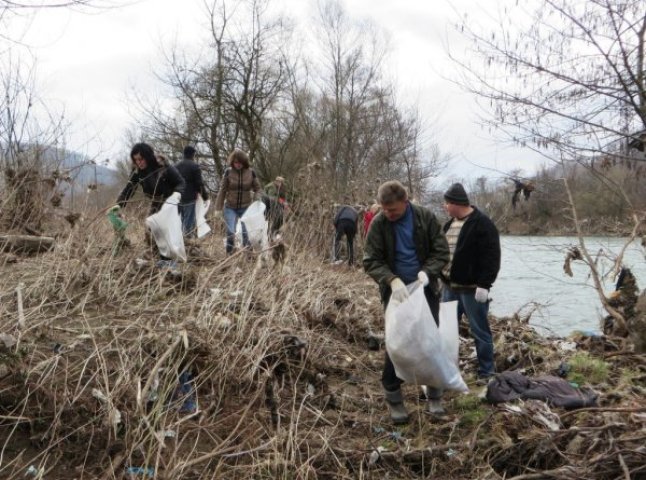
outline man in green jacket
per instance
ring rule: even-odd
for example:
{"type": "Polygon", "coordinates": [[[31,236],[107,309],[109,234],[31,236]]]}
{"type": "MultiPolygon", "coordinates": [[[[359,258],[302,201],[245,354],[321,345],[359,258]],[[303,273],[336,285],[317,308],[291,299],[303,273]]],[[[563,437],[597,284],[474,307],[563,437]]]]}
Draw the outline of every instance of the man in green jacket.
{"type": "MultiPolygon", "coordinates": [[[[440,273],[449,260],[449,248],[440,224],[433,213],[426,208],[410,203],[405,187],[399,181],[388,181],[379,187],[377,199],[383,209],[373,220],[367,236],[364,250],[363,265],[365,270],[379,285],[382,301],[386,307],[390,300],[402,302],[408,298],[407,284],[418,281],[423,285],[426,298],[436,323],[439,323],[439,303],[438,280],[440,273]]],[[[382,380],[385,391],[385,397],[390,410],[391,418],[395,424],[407,423],[408,413],[404,405],[401,389],[402,380],[397,377],[391,360],[386,352],[382,380]]],[[[442,414],[444,411],[441,405],[442,390],[430,388],[426,392],[429,400],[429,413],[442,414]]]]}

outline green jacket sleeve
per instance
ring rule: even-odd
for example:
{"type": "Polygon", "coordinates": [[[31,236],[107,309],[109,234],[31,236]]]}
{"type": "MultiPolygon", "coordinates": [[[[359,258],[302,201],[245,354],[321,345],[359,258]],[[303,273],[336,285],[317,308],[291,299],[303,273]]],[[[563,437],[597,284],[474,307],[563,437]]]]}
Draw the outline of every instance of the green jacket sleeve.
{"type": "Polygon", "coordinates": [[[364,249],[363,264],[365,272],[379,284],[388,285],[396,276],[392,271],[387,261],[386,228],[389,228],[384,222],[374,221],[369,231],[364,249]]]}

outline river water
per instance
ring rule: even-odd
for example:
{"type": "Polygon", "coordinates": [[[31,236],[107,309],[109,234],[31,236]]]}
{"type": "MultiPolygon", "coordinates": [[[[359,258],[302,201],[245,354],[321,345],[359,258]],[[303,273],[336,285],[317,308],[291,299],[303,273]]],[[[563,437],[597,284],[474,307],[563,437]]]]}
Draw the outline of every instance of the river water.
{"type": "MultiPolygon", "coordinates": [[[[523,316],[534,309],[529,322],[542,333],[566,336],[575,330],[600,332],[600,320],[606,315],[592,285],[588,267],[581,261],[572,262],[573,278],[564,273],[563,266],[568,247],[578,244],[576,237],[534,237],[502,236],[501,240],[502,252],[502,263],[500,272],[491,292],[492,301],[489,312],[496,316],[508,316],[518,312],[523,316]]],[[[591,255],[598,258],[599,271],[605,274],[604,288],[607,293],[613,291],[616,279],[612,277],[610,257],[618,253],[626,240],[620,238],[588,237],[584,239],[591,255]]],[[[643,290],[646,285],[646,259],[638,239],[630,244],[624,256],[624,265],[630,268],[637,279],[639,288],[643,290]]]]}

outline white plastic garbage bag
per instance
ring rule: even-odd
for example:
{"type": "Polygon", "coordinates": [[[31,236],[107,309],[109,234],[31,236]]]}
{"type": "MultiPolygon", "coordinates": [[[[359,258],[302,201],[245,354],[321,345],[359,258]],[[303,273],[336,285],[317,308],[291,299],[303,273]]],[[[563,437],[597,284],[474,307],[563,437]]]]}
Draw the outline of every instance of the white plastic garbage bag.
{"type": "Polygon", "coordinates": [[[458,365],[459,355],[459,333],[457,313],[458,307],[458,301],[440,302],[440,315],[439,333],[443,344],[444,350],[448,355],[449,359],[453,361],[456,366],[458,365]]]}
{"type": "Polygon", "coordinates": [[[242,216],[241,221],[246,227],[248,237],[252,247],[255,250],[261,250],[268,247],[268,223],[265,218],[265,204],[261,201],[255,201],[250,205],[242,216]]]}
{"type": "Polygon", "coordinates": [[[198,238],[202,238],[211,232],[211,228],[208,224],[206,220],[206,215],[210,206],[210,200],[204,201],[201,196],[198,195],[196,202],[195,209],[196,220],[197,236],[198,238]]]}
{"type": "Polygon", "coordinates": [[[175,260],[186,261],[186,255],[182,229],[182,225],[178,209],[178,199],[171,195],[162,206],[160,211],[146,218],[145,222],[152,234],[161,255],[175,260]]]}
{"type": "Polygon", "coordinates": [[[385,335],[386,347],[398,377],[407,382],[439,388],[468,392],[468,388],[462,378],[457,365],[457,307],[453,310],[449,303],[440,308],[440,326],[444,321],[447,325],[441,332],[434,321],[424,294],[424,290],[418,282],[409,285],[410,297],[403,303],[391,301],[387,307],[385,335]],[[448,324],[454,322],[454,327],[448,324]]]}

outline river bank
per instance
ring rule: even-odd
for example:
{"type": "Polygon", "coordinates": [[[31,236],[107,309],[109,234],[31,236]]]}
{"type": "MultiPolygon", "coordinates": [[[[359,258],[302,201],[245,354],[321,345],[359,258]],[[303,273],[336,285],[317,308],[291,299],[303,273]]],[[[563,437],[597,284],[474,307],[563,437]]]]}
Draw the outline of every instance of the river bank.
{"type": "Polygon", "coordinates": [[[60,240],[54,251],[33,257],[0,256],[0,325],[6,335],[0,347],[0,410],[0,438],[5,446],[1,478],[22,478],[31,467],[48,479],[89,478],[121,479],[130,469],[158,479],[247,478],[467,478],[528,478],[541,472],[554,478],[614,478],[627,472],[635,478],[644,474],[642,433],[646,427],[646,375],[644,358],[628,351],[624,341],[597,336],[576,336],[565,339],[545,337],[517,316],[492,320],[499,372],[512,369],[533,377],[562,373],[579,388],[590,388],[599,393],[598,407],[569,412],[536,400],[493,405],[483,402],[484,388],[475,385],[473,343],[463,328],[460,350],[460,368],[471,392],[466,395],[446,393],[447,416],[429,417],[414,385],[405,386],[405,396],[413,417],[409,424],[398,428],[390,424],[379,380],[383,359],[383,314],[375,284],[360,270],[316,262],[308,253],[289,252],[284,268],[263,265],[241,255],[225,258],[218,238],[204,245],[177,277],[156,268],[151,260],[141,262],[141,244],[113,259],[109,232],[77,230],[60,240]],[[17,284],[22,283],[20,308],[16,296],[17,284]]]}

